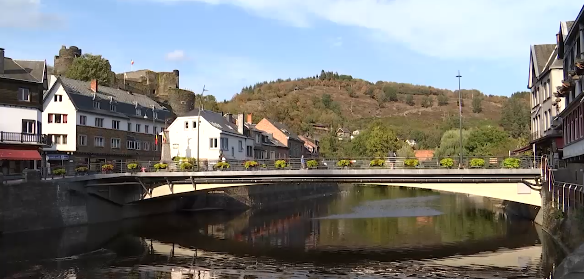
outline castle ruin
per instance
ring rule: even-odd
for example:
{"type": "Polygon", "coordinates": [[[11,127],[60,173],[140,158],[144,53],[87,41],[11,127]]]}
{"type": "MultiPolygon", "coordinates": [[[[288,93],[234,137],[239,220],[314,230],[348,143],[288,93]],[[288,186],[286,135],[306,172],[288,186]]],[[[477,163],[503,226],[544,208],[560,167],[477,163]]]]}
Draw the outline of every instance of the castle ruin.
{"type": "MultiPolygon", "coordinates": [[[[112,72],[113,77],[111,87],[117,88],[127,91],[146,95],[156,100],[167,107],[178,116],[180,116],[194,109],[195,98],[195,94],[191,91],[179,89],[179,70],[174,70],[171,72],[156,72],[146,69],[116,74],[112,72]]],[[[72,64],[74,59],[82,55],[82,50],[75,46],[66,47],[62,46],[54,60],[54,69],[53,73],[56,75],[64,75],[72,64]]]]}

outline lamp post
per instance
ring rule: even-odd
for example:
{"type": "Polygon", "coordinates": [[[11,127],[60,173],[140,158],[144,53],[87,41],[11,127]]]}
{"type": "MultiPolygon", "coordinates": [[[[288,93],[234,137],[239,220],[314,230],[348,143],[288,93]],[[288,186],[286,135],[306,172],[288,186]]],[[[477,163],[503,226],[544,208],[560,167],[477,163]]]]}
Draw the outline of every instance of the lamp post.
{"type": "MultiPolygon", "coordinates": [[[[209,91],[205,89],[205,85],[204,84],[200,97],[200,105],[198,110],[197,125],[196,130],[197,128],[197,162],[196,160],[197,166],[197,171],[200,171],[199,157],[200,141],[200,123],[201,123],[200,119],[201,111],[203,108],[203,98],[202,100],[205,91],[209,91]]],[[[196,98],[196,93],[195,95],[195,100],[196,98]]],[[[195,106],[196,104],[196,99],[195,101],[195,106]]]]}
{"type": "Polygon", "coordinates": [[[462,104],[461,83],[461,77],[460,71],[458,71],[458,75],[456,76],[458,79],[458,86],[459,102],[458,100],[459,106],[459,128],[460,144],[460,148],[459,155],[460,153],[459,165],[459,169],[461,169],[463,165],[463,143],[462,122],[462,104]]]}

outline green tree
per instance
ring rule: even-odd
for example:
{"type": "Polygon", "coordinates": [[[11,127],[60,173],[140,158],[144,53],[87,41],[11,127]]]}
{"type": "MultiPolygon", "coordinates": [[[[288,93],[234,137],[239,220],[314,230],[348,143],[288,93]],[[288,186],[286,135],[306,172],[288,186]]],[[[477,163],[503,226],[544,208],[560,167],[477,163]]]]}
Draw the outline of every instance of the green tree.
{"type": "Polygon", "coordinates": [[[327,134],[320,139],[319,144],[319,150],[320,154],[324,157],[330,158],[336,156],[339,149],[338,142],[338,140],[334,134],[327,134]]]}
{"type": "Polygon", "coordinates": [[[411,158],[415,157],[415,153],[413,148],[408,144],[407,143],[403,143],[401,147],[401,148],[398,149],[396,153],[398,157],[405,158],[411,158]]]}
{"type": "Polygon", "coordinates": [[[439,94],[437,98],[438,102],[439,107],[440,106],[443,106],[448,105],[448,101],[449,101],[447,96],[444,94],[439,94]]]}
{"type": "Polygon", "coordinates": [[[333,101],[332,100],[331,95],[327,94],[323,94],[321,98],[322,103],[326,109],[327,108],[330,109],[333,101]]]}
{"type": "Polygon", "coordinates": [[[100,85],[111,85],[113,74],[111,70],[111,66],[108,60],[104,58],[100,55],[85,54],[80,57],[74,59],[73,62],[65,74],[66,77],[73,79],[85,81],[96,79],[100,85]]]}
{"type": "Polygon", "coordinates": [[[480,96],[476,96],[472,101],[472,109],[473,113],[481,113],[482,111],[482,97],[480,96]]]}
{"type": "Polygon", "coordinates": [[[433,106],[433,100],[432,96],[428,95],[427,95],[423,97],[422,101],[421,106],[425,108],[428,108],[433,106]]]}
{"type": "Polygon", "coordinates": [[[386,101],[389,101],[394,102],[398,101],[397,91],[394,87],[385,85],[387,86],[385,86],[383,87],[384,97],[386,101]]]}
{"type": "Polygon", "coordinates": [[[367,152],[367,155],[372,156],[385,157],[390,150],[396,150],[400,146],[396,135],[393,130],[379,122],[376,122],[371,125],[365,134],[366,137],[364,141],[367,152]]]}
{"type": "Polygon", "coordinates": [[[408,104],[410,106],[414,106],[415,104],[414,100],[413,95],[409,94],[406,97],[406,102],[405,100],[406,104],[408,104]]]}
{"type": "Polygon", "coordinates": [[[465,146],[469,153],[469,155],[482,156],[504,155],[508,150],[506,144],[509,140],[508,133],[501,129],[496,127],[490,126],[485,126],[471,130],[467,140],[466,141],[466,146],[465,146]]]}
{"type": "MultiPolygon", "coordinates": [[[[447,157],[458,156],[460,151],[460,131],[453,129],[454,130],[449,130],[444,133],[441,139],[440,145],[438,149],[436,150],[435,157],[447,157]]],[[[463,140],[463,155],[465,156],[469,155],[469,151],[466,147],[465,142],[467,142],[470,132],[466,130],[462,130],[463,140]]]]}
{"type": "Polygon", "coordinates": [[[509,98],[507,100],[503,106],[501,119],[500,120],[500,126],[504,128],[511,136],[515,138],[528,136],[530,129],[530,120],[529,97],[529,92],[516,92],[509,98]]]}

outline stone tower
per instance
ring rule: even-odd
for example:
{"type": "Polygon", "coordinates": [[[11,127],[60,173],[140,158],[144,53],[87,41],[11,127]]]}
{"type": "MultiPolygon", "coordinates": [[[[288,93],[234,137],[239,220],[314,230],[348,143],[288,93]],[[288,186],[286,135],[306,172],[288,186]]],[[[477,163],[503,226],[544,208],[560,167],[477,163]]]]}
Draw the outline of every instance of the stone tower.
{"type": "Polygon", "coordinates": [[[67,47],[63,45],[59,51],[59,55],[56,55],[54,59],[54,75],[62,75],[66,73],[69,68],[72,64],[74,59],[82,55],[82,50],[75,46],[67,47]]]}
{"type": "Polygon", "coordinates": [[[187,90],[176,88],[168,90],[170,91],[168,96],[169,104],[171,107],[173,112],[179,117],[193,110],[195,105],[195,96],[194,92],[187,90]]]}

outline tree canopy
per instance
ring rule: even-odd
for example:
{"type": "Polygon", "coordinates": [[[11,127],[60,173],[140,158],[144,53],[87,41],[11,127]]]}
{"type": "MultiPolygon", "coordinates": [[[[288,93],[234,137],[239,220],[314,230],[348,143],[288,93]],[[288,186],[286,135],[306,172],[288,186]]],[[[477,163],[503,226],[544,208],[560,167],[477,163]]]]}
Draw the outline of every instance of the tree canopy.
{"type": "Polygon", "coordinates": [[[101,57],[101,55],[84,54],[84,55],[74,59],[72,64],[69,68],[65,75],[66,77],[78,80],[87,81],[94,79],[96,79],[100,85],[111,85],[113,77],[113,74],[111,70],[111,66],[108,60],[101,57]]]}

